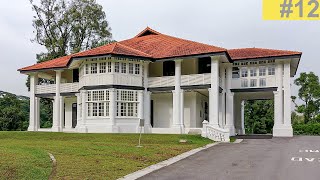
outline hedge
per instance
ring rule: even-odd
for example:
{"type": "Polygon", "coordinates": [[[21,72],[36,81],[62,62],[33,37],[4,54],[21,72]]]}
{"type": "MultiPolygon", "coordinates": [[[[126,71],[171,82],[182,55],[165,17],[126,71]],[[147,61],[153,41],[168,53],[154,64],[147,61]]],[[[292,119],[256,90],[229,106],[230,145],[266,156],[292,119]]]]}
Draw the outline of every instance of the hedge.
{"type": "Polygon", "coordinates": [[[294,124],[293,127],[293,131],[295,135],[320,135],[320,123],[315,123],[313,124],[294,124]]]}

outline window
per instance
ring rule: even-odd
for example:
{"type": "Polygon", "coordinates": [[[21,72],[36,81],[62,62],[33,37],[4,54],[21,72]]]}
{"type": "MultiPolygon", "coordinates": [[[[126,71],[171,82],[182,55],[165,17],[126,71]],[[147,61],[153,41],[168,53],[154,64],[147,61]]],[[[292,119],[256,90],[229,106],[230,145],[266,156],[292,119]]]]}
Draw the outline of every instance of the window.
{"type": "Polygon", "coordinates": [[[266,68],[264,67],[260,67],[259,70],[259,76],[266,76],[266,68]]]}
{"type": "Polygon", "coordinates": [[[265,78],[261,78],[259,81],[259,86],[261,87],[265,87],[266,85],[266,79],[265,78]]]}
{"type": "Polygon", "coordinates": [[[106,73],[106,62],[102,62],[104,63],[100,63],[100,73],[106,73]]]}
{"type": "Polygon", "coordinates": [[[140,73],[140,64],[135,64],[135,74],[139,75],[140,73]]]}
{"type": "Polygon", "coordinates": [[[112,72],[112,63],[110,62],[106,63],[108,64],[108,72],[112,72]]]}
{"type": "Polygon", "coordinates": [[[275,67],[274,66],[270,66],[269,68],[268,66],[268,75],[275,75],[275,67]]]}
{"type": "Polygon", "coordinates": [[[89,64],[85,64],[85,74],[89,74],[90,72],[89,71],[89,67],[90,65],[89,64]]]}
{"type": "Polygon", "coordinates": [[[257,69],[256,68],[252,68],[251,70],[250,68],[250,76],[253,77],[257,76],[257,69]]]}
{"type": "Polygon", "coordinates": [[[93,91],[88,91],[87,106],[87,116],[90,117],[104,117],[109,116],[109,91],[107,90],[91,90],[93,91]]]}
{"type": "Polygon", "coordinates": [[[97,63],[92,63],[91,66],[91,74],[97,74],[97,63]]]}
{"type": "Polygon", "coordinates": [[[248,80],[246,79],[241,79],[241,87],[248,87],[248,80]]]}
{"type": "Polygon", "coordinates": [[[115,62],[115,72],[118,73],[120,72],[120,63],[119,62],[115,62]]]}
{"type": "Polygon", "coordinates": [[[117,116],[120,117],[137,117],[138,111],[138,104],[137,91],[129,90],[117,90],[117,116]]]}
{"type": "Polygon", "coordinates": [[[239,68],[237,67],[233,67],[232,70],[232,78],[239,78],[240,76],[239,72],[239,68]]]}
{"type": "Polygon", "coordinates": [[[250,87],[256,87],[257,85],[257,79],[251,79],[250,82],[250,87]]]}
{"type": "Polygon", "coordinates": [[[125,68],[127,68],[126,64],[127,65],[126,63],[121,63],[121,73],[127,73],[127,69],[125,68]]]}
{"type": "Polygon", "coordinates": [[[134,67],[133,63],[129,63],[129,74],[133,74],[134,72],[134,67]]]}
{"type": "Polygon", "coordinates": [[[248,70],[246,69],[241,69],[241,77],[248,77],[248,70]]]}

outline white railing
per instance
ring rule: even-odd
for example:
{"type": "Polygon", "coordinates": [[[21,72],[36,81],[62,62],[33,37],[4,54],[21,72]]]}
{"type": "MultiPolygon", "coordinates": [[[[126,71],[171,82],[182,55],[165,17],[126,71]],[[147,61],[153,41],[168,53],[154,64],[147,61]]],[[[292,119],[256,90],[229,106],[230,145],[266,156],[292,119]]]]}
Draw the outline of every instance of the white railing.
{"type": "MultiPolygon", "coordinates": [[[[51,94],[56,92],[56,84],[49,84],[47,85],[37,85],[36,88],[36,94],[51,94]]],[[[79,83],[61,83],[60,88],[60,92],[63,93],[78,92],[79,88],[79,83]]]]}
{"type": "Polygon", "coordinates": [[[250,88],[257,88],[272,87],[276,87],[276,80],[275,76],[270,76],[262,77],[256,76],[258,77],[254,77],[242,78],[244,77],[238,78],[234,78],[232,79],[232,83],[231,88],[233,89],[250,88]],[[255,79],[256,81],[256,86],[252,86],[250,85],[250,81],[251,79],[255,79]],[[260,86],[260,79],[265,79],[265,86],[260,86]],[[241,82],[241,81],[246,80],[247,80],[247,86],[243,86],[241,82]]]}
{"type": "Polygon", "coordinates": [[[137,86],[142,86],[142,77],[137,75],[121,74],[95,74],[93,75],[85,75],[81,77],[80,78],[80,87],[87,86],[107,85],[118,85],[137,86]]]}
{"type": "Polygon", "coordinates": [[[165,76],[161,77],[152,77],[148,79],[148,86],[151,87],[163,87],[174,86],[175,84],[175,77],[173,76],[165,76]]]}
{"type": "MultiPolygon", "coordinates": [[[[210,73],[208,74],[200,74],[182,75],[181,78],[181,86],[200,85],[211,84],[211,75],[210,73]]],[[[164,76],[162,77],[151,77],[148,79],[149,85],[149,87],[163,87],[174,86],[175,84],[175,76],[164,76]]]]}
{"type": "Polygon", "coordinates": [[[202,137],[205,137],[217,142],[230,142],[230,135],[229,131],[224,129],[210,126],[208,121],[204,120],[206,121],[203,121],[202,137]]]}

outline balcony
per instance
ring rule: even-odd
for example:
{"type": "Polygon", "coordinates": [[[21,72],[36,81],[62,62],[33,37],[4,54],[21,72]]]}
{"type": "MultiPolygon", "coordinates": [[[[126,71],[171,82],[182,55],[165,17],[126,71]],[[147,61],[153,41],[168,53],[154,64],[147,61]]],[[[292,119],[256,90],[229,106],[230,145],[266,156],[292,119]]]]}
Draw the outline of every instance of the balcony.
{"type": "MultiPolygon", "coordinates": [[[[54,94],[56,91],[56,84],[48,84],[46,85],[37,85],[36,88],[36,94],[54,94]]],[[[78,92],[79,88],[79,83],[63,83],[60,85],[60,89],[61,93],[67,93],[74,92],[78,92]]]]}
{"type": "Polygon", "coordinates": [[[261,77],[256,77],[238,78],[233,78],[232,80],[231,89],[235,89],[252,88],[257,88],[272,87],[276,87],[276,80],[275,76],[259,76],[261,77]],[[252,82],[253,81],[255,82],[252,82]]]}
{"type": "MultiPolygon", "coordinates": [[[[206,74],[200,74],[182,75],[181,78],[181,86],[201,85],[211,84],[210,73],[206,74]]],[[[150,88],[157,87],[166,87],[175,86],[175,76],[164,76],[162,77],[150,77],[148,80],[149,86],[150,88]]]]}
{"type": "Polygon", "coordinates": [[[126,74],[122,74],[116,73],[114,74],[103,74],[85,75],[81,77],[80,78],[80,87],[87,86],[110,85],[114,85],[133,86],[142,86],[142,78],[140,75],[126,74]]]}

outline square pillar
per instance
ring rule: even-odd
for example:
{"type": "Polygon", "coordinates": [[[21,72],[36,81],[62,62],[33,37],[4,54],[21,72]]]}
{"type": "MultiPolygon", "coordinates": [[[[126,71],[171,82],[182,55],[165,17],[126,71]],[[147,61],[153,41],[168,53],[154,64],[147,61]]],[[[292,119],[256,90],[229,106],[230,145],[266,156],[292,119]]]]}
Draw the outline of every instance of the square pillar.
{"type": "Polygon", "coordinates": [[[75,128],[76,130],[81,122],[81,115],[82,117],[81,112],[82,112],[81,109],[82,108],[81,105],[82,105],[81,101],[81,97],[80,93],[76,93],[75,96],[76,94],[77,102],[77,124],[75,128]]]}
{"type": "Polygon", "coordinates": [[[240,132],[241,130],[240,134],[245,134],[245,102],[243,99],[241,102],[241,127],[240,132]]]}
{"type": "Polygon", "coordinates": [[[65,128],[65,124],[64,120],[65,122],[65,118],[64,114],[65,110],[64,103],[65,105],[64,101],[64,97],[60,96],[60,124],[59,122],[60,126],[60,130],[63,131],[64,126],[65,128]]]}
{"type": "Polygon", "coordinates": [[[119,132],[119,129],[116,124],[116,110],[117,112],[116,96],[117,90],[115,88],[111,88],[110,90],[109,88],[109,115],[111,123],[112,128],[112,132],[115,133],[119,132]]]}
{"type": "Polygon", "coordinates": [[[213,56],[215,57],[211,57],[211,87],[209,90],[209,124],[214,127],[219,127],[219,56],[213,56]]]}
{"type": "Polygon", "coordinates": [[[34,73],[33,73],[31,74],[30,75],[30,98],[29,121],[28,131],[36,131],[37,129],[37,108],[36,95],[35,97],[36,91],[36,86],[38,83],[38,74],[34,73]]]}
{"type": "Polygon", "coordinates": [[[144,88],[143,95],[143,99],[144,103],[143,104],[144,112],[143,110],[145,122],[144,131],[146,133],[150,133],[152,132],[151,119],[151,92],[148,91],[149,84],[148,86],[149,79],[148,81],[149,75],[149,61],[145,61],[143,65],[143,84],[144,88]]]}
{"type": "Polygon", "coordinates": [[[54,109],[55,117],[53,121],[52,131],[55,132],[60,132],[62,130],[61,127],[61,120],[60,122],[61,116],[61,111],[60,106],[61,104],[60,99],[61,101],[60,94],[61,76],[61,70],[57,70],[56,73],[56,79],[55,81],[56,85],[56,89],[54,105],[54,109]]]}
{"type": "Polygon", "coordinates": [[[184,131],[184,127],[182,123],[184,118],[185,117],[181,116],[181,78],[181,64],[182,60],[180,59],[175,61],[175,89],[176,90],[172,91],[173,95],[173,121],[172,128],[176,128],[179,129],[180,133],[183,133],[184,131]]]}
{"type": "Polygon", "coordinates": [[[81,123],[79,124],[77,124],[77,132],[86,133],[87,133],[86,121],[87,117],[87,106],[86,102],[88,97],[87,98],[88,91],[86,90],[80,90],[81,102],[81,123]]]}
{"type": "Polygon", "coordinates": [[[220,96],[220,101],[219,105],[220,107],[219,111],[220,109],[219,116],[219,126],[222,128],[224,128],[225,124],[225,117],[226,113],[225,100],[226,86],[226,82],[225,77],[226,79],[226,73],[225,68],[222,64],[220,67],[220,76],[221,82],[220,87],[222,88],[222,92],[218,95],[220,96]]]}
{"type": "Polygon", "coordinates": [[[235,93],[231,92],[232,84],[232,63],[226,65],[226,122],[225,129],[229,130],[231,136],[234,135],[235,135],[234,118],[234,94],[235,93]]]}

